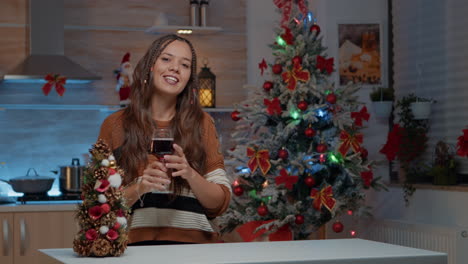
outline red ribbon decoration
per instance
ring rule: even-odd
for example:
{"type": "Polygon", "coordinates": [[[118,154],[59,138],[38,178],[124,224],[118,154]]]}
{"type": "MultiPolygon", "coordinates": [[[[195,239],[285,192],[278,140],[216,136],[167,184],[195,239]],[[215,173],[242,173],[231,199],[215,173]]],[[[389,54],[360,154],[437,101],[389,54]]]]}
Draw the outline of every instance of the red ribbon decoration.
{"type": "Polygon", "coordinates": [[[292,91],[296,89],[297,81],[307,82],[310,78],[310,74],[308,70],[303,70],[301,65],[299,63],[295,63],[292,70],[291,71],[287,71],[282,74],[283,81],[288,84],[287,88],[292,91]]]}
{"type": "Polygon", "coordinates": [[[457,149],[457,155],[461,156],[462,157],[468,157],[468,129],[464,129],[463,131],[463,135],[459,137],[458,136],[457,149]]]}
{"type": "Polygon", "coordinates": [[[275,113],[279,115],[282,113],[282,110],[279,99],[277,97],[272,100],[264,99],[264,105],[267,106],[267,111],[270,115],[274,115],[275,113]]]}
{"type": "Polygon", "coordinates": [[[361,133],[357,133],[351,134],[346,131],[342,130],[340,134],[340,140],[342,141],[339,147],[339,152],[345,157],[350,148],[352,148],[355,153],[360,152],[360,146],[363,142],[363,136],[361,133]]]}
{"type": "MultiPolygon", "coordinates": [[[[250,242],[264,234],[267,230],[264,228],[254,233],[254,232],[259,226],[275,221],[274,220],[260,221],[252,221],[245,224],[236,229],[241,237],[245,242],[250,242]]],[[[269,241],[289,241],[293,239],[292,233],[289,227],[289,224],[286,224],[281,227],[275,232],[269,235],[269,241]]]]}
{"type": "Polygon", "coordinates": [[[265,68],[266,70],[268,66],[267,65],[265,59],[262,59],[261,64],[260,62],[258,66],[261,71],[261,75],[263,75],[265,68]]]}
{"type": "Polygon", "coordinates": [[[292,176],[288,175],[287,170],[283,168],[280,172],[280,176],[275,177],[275,181],[276,185],[279,185],[284,183],[286,188],[290,190],[292,190],[293,185],[298,181],[298,176],[292,176]]]}
{"type": "Polygon", "coordinates": [[[331,74],[333,71],[334,58],[325,59],[325,58],[321,56],[317,56],[317,63],[316,68],[320,69],[321,71],[325,71],[324,70],[329,74],[331,74]]]}
{"type": "Polygon", "coordinates": [[[282,16],[281,25],[286,25],[290,18],[292,7],[292,5],[293,1],[297,2],[297,4],[301,13],[305,16],[306,16],[308,10],[304,0],[278,0],[274,0],[274,4],[280,9],[282,9],[282,16]]]}
{"type": "Polygon", "coordinates": [[[48,95],[53,87],[55,86],[56,92],[61,96],[63,95],[65,91],[66,77],[58,74],[47,74],[44,79],[48,82],[42,87],[42,88],[44,95],[48,95]]]}
{"type": "Polygon", "coordinates": [[[285,26],[281,27],[284,28],[285,32],[285,33],[281,35],[281,38],[289,45],[293,45],[294,43],[294,37],[289,28],[285,26]]]}
{"type": "Polygon", "coordinates": [[[370,115],[367,111],[367,109],[365,105],[359,112],[352,112],[351,114],[351,118],[355,120],[356,127],[357,126],[362,126],[363,124],[363,120],[369,121],[370,115]]]}
{"type": "Polygon", "coordinates": [[[331,212],[334,207],[336,203],[336,201],[333,197],[333,191],[331,186],[330,185],[318,191],[317,189],[312,189],[310,195],[313,200],[314,198],[313,204],[313,208],[317,210],[320,210],[322,206],[324,206],[331,212]]]}
{"type": "Polygon", "coordinates": [[[392,129],[388,134],[386,143],[383,147],[379,152],[386,155],[387,159],[390,161],[394,160],[400,148],[402,131],[405,129],[401,127],[397,124],[395,124],[392,129]]]}
{"type": "Polygon", "coordinates": [[[254,172],[259,166],[264,176],[268,172],[271,167],[269,154],[268,150],[261,150],[257,151],[251,147],[247,147],[247,156],[251,158],[248,163],[248,166],[252,173],[253,172],[254,172]]]}

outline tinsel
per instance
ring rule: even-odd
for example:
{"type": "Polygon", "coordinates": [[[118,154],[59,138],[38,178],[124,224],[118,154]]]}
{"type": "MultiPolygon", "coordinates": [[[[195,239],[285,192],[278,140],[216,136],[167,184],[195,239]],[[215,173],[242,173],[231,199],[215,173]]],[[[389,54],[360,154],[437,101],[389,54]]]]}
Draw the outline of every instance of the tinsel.
{"type": "Polygon", "coordinates": [[[82,188],[83,202],[78,207],[76,211],[75,216],[80,226],[80,230],[73,241],[73,248],[75,252],[81,256],[92,256],[96,257],[119,256],[123,254],[127,246],[128,240],[128,234],[127,226],[115,225],[117,217],[125,216],[128,220],[129,214],[129,209],[125,204],[121,187],[109,187],[104,189],[100,188],[102,184],[109,176],[109,171],[117,171],[123,178],[124,174],[123,171],[119,169],[113,158],[112,153],[103,140],[99,139],[89,152],[91,153],[92,159],[84,173],[84,181],[82,188]],[[102,193],[106,198],[102,203],[98,201],[98,197],[102,193]],[[109,159],[114,162],[102,162],[109,159]]]}

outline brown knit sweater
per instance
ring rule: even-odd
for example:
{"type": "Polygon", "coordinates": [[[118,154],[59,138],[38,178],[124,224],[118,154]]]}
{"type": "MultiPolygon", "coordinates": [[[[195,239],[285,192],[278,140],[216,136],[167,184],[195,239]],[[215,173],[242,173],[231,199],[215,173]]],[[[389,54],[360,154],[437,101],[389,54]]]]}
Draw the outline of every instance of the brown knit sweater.
{"type": "MultiPolygon", "coordinates": [[[[217,228],[213,226],[211,220],[225,211],[229,204],[231,196],[230,183],[226,176],[223,157],[219,150],[219,143],[213,120],[206,112],[203,119],[202,141],[206,152],[206,166],[207,172],[204,176],[206,180],[218,184],[224,192],[224,198],[220,206],[214,209],[205,209],[196,198],[191,190],[185,190],[173,200],[169,197],[171,192],[149,193],[142,195],[143,207],[138,200],[132,207],[133,214],[130,222],[129,243],[144,241],[160,240],[199,243],[212,243],[218,240],[217,228]]],[[[124,135],[122,116],[123,111],[118,111],[106,118],[101,127],[99,138],[103,139],[110,146],[118,160],[120,153],[120,148],[123,143],[124,135]]],[[[156,121],[158,126],[168,126],[169,122],[156,121]]],[[[152,155],[148,155],[149,163],[155,159],[152,155]]],[[[142,165],[139,175],[145,169],[142,165]]]]}

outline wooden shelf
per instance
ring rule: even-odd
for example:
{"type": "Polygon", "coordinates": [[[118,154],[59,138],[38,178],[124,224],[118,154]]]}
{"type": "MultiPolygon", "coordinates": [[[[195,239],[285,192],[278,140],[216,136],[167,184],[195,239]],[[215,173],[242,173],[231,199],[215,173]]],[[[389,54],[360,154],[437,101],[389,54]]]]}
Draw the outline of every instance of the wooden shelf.
{"type": "MultiPolygon", "coordinates": [[[[146,33],[151,34],[165,34],[174,33],[178,34],[178,30],[191,30],[193,35],[199,35],[214,34],[223,30],[222,29],[221,27],[210,27],[188,26],[179,26],[173,25],[171,26],[153,26],[145,30],[146,33]]],[[[179,34],[183,34],[185,33],[181,33],[179,34]]]]}
{"type": "Polygon", "coordinates": [[[65,104],[61,105],[57,104],[0,104],[0,111],[11,110],[91,110],[105,112],[114,112],[122,108],[117,105],[71,105],[65,104]]]}

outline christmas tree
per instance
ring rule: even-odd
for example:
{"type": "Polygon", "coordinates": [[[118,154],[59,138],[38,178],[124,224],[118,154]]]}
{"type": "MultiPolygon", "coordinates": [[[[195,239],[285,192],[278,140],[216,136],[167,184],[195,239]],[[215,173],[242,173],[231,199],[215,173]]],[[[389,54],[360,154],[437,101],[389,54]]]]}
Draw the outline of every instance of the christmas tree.
{"type": "Polygon", "coordinates": [[[127,234],[127,222],[129,211],[128,207],[124,203],[121,187],[123,171],[117,167],[116,161],[109,148],[102,140],[99,140],[90,151],[92,158],[85,171],[82,189],[82,193],[83,203],[79,205],[76,213],[76,217],[80,226],[80,230],[74,239],[73,250],[81,256],[94,256],[98,257],[111,256],[119,256],[124,253],[127,246],[128,237],[127,234]]]}
{"type": "Polygon", "coordinates": [[[275,31],[278,37],[271,46],[275,60],[269,64],[264,60],[258,65],[262,73],[267,72],[263,86],[250,94],[248,99],[237,105],[231,116],[237,123],[233,138],[237,146],[230,150],[226,160],[234,169],[233,190],[234,194],[231,206],[221,219],[221,232],[230,232],[236,229],[245,241],[250,241],[262,234],[269,235],[270,240],[304,239],[323,225],[346,211],[362,212],[364,207],[364,189],[383,187],[372,173],[373,162],[367,159],[367,151],[363,146],[363,135],[359,132],[369,117],[366,107],[356,100],[359,87],[352,85],[336,88],[327,80],[333,71],[333,58],[328,58],[321,43],[320,28],[307,8],[307,1],[274,1],[282,15],[282,21],[275,31]]]}

